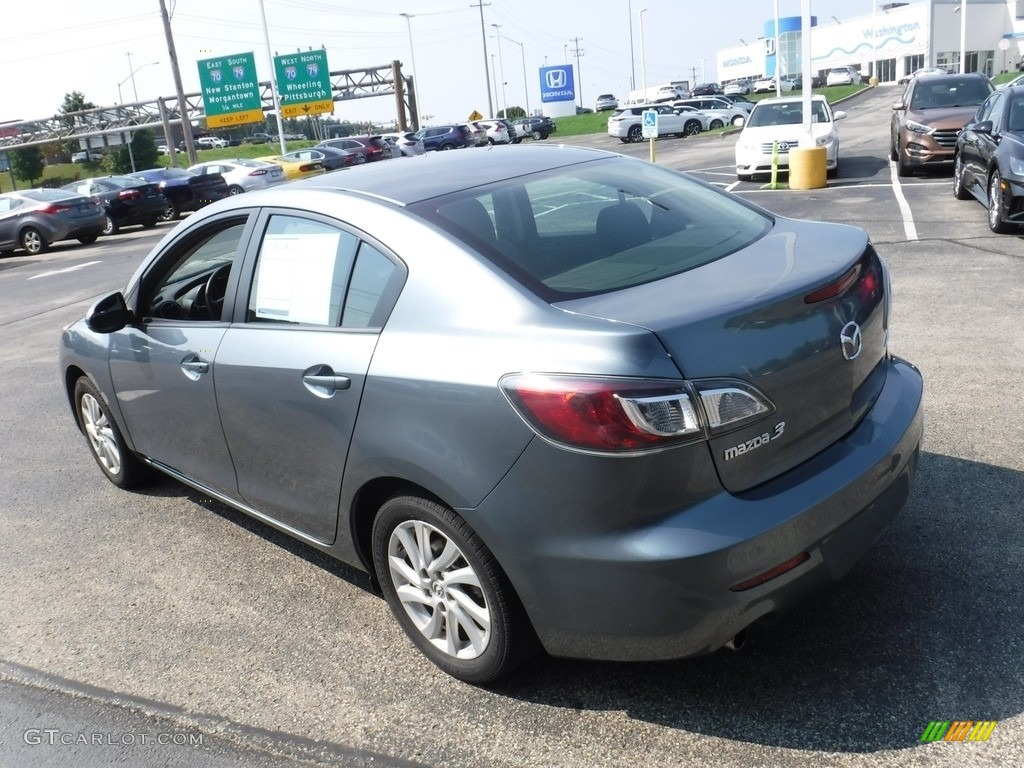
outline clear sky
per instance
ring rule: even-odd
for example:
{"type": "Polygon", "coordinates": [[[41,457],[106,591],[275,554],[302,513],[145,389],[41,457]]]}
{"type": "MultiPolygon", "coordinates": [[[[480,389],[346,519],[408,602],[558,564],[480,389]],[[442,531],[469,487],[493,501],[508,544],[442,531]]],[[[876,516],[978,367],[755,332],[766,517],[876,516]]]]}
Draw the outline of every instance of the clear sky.
{"type": "MultiPolygon", "coordinates": [[[[764,21],[774,16],[774,0],[482,0],[488,65],[495,64],[492,85],[495,111],[507,104],[540,108],[538,67],[576,61],[575,50],[580,49],[578,81],[585,105],[593,106],[595,95],[608,92],[625,99],[632,77],[641,86],[640,10],[644,8],[642,45],[648,85],[682,79],[694,82],[716,79],[716,51],[760,37],[764,21]],[[633,53],[630,49],[630,8],[632,12],[633,53]]],[[[54,115],[67,92],[78,90],[98,106],[141,100],[174,95],[174,85],[157,0],[1,0],[0,19],[0,122],[54,115]]],[[[488,112],[483,32],[477,0],[263,0],[273,54],[326,47],[331,70],[377,67],[398,59],[410,74],[415,60],[422,124],[465,119],[471,111],[488,112]]],[[[199,92],[196,60],[254,50],[260,80],[271,79],[260,18],[260,0],[167,0],[185,92],[199,92]]],[[[395,117],[394,97],[380,97],[337,104],[334,115],[347,120],[389,120],[395,117]]],[[[822,22],[871,14],[874,0],[810,0],[812,13],[822,22]]],[[[802,0],[778,0],[781,16],[800,16],[802,0]]]]}

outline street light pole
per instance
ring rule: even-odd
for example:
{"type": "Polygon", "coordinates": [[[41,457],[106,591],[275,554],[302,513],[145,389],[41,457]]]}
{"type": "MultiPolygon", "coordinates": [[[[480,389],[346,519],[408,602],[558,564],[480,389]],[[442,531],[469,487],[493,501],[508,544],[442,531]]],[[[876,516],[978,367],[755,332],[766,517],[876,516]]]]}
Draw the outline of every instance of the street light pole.
{"type": "MultiPolygon", "coordinates": [[[[138,103],[137,92],[135,88],[135,83],[134,76],[136,72],[148,66],[158,65],[160,61],[149,62],[131,70],[128,77],[118,83],[118,105],[120,106],[123,102],[121,90],[121,86],[130,79],[133,85],[133,90],[135,97],[135,103],[138,103]]],[[[132,139],[131,132],[122,135],[122,141],[127,137],[127,144],[131,168],[133,173],[137,170],[136,167],[132,145],[132,139]]],[[[129,64],[131,64],[130,51],[128,54],[129,60],[129,64]]]]}
{"type": "MultiPolygon", "coordinates": [[[[410,19],[414,17],[414,14],[403,13],[398,14],[406,19],[409,40],[410,52],[412,67],[412,72],[414,89],[418,83],[417,72],[411,27],[411,23],[410,19]]],[[[415,95],[418,108],[422,111],[422,105],[420,102],[418,90],[415,95]]]]}
{"type": "Polygon", "coordinates": [[[628,0],[628,16],[630,44],[631,72],[631,90],[635,90],[635,61],[633,37],[632,10],[631,0],[628,0]]]}
{"type": "Polygon", "coordinates": [[[502,100],[504,113],[503,117],[508,118],[507,111],[508,108],[505,90],[505,80],[503,68],[503,64],[500,29],[501,25],[493,23],[490,25],[496,29],[499,68],[500,70],[501,81],[502,100]]]}
{"type": "Polygon", "coordinates": [[[639,22],[640,42],[641,68],[642,74],[643,100],[647,101],[647,89],[646,66],[644,42],[643,15],[647,10],[646,8],[638,11],[639,22]]]}
{"type": "Polygon", "coordinates": [[[524,82],[524,94],[526,105],[526,111],[528,117],[531,113],[529,103],[528,86],[527,71],[525,63],[525,45],[507,37],[506,36],[505,41],[518,45],[521,49],[522,62],[524,82]]]}

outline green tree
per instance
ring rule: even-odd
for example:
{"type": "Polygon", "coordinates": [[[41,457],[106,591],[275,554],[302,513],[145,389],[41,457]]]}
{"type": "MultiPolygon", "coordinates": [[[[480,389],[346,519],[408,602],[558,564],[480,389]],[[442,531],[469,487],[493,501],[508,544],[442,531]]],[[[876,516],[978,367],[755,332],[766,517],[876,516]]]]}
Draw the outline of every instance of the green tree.
{"type": "Polygon", "coordinates": [[[525,108],[518,106],[507,107],[503,116],[511,120],[519,119],[526,116],[525,108]]]}
{"type": "Polygon", "coordinates": [[[30,146],[17,149],[10,152],[10,164],[16,178],[29,182],[30,186],[34,186],[34,181],[42,177],[44,166],[42,151],[39,146],[30,146]]]}
{"type": "Polygon", "coordinates": [[[159,155],[157,150],[153,131],[148,129],[133,132],[131,142],[131,154],[127,145],[123,145],[108,154],[110,171],[115,174],[126,174],[132,172],[132,157],[134,156],[135,170],[142,170],[157,167],[159,155]]]}
{"type": "MultiPolygon", "coordinates": [[[[71,113],[96,108],[96,105],[90,101],[86,100],[83,93],[79,91],[73,91],[65,94],[60,110],[62,116],[62,120],[69,130],[74,129],[76,121],[71,115],[71,113]]],[[[79,151],[76,141],[68,141],[65,145],[68,152],[72,154],[79,151]]]]}

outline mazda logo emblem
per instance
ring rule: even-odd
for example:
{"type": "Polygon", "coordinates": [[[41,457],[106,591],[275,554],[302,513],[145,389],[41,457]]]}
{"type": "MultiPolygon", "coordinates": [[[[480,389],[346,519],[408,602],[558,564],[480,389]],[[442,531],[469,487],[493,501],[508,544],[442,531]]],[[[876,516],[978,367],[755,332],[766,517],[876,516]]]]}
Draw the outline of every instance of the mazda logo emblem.
{"type": "Polygon", "coordinates": [[[840,341],[842,353],[845,359],[851,361],[858,357],[862,350],[862,333],[859,325],[855,322],[851,321],[846,324],[841,331],[840,336],[840,341]]]}

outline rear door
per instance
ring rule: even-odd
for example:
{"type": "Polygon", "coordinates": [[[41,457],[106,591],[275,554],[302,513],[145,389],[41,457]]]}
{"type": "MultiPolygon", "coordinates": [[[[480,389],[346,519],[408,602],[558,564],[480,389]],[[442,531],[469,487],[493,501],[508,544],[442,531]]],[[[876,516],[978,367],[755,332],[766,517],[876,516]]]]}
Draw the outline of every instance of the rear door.
{"type": "Polygon", "coordinates": [[[404,276],[403,266],[380,246],[357,235],[335,220],[292,211],[267,211],[256,228],[259,233],[251,284],[240,293],[234,309],[235,320],[218,347],[216,358],[218,413],[237,473],[239,495],[258,512],[310,538],[329,544],[336,537],[341,481],[369,365],[380,332],[404,276]]]}

